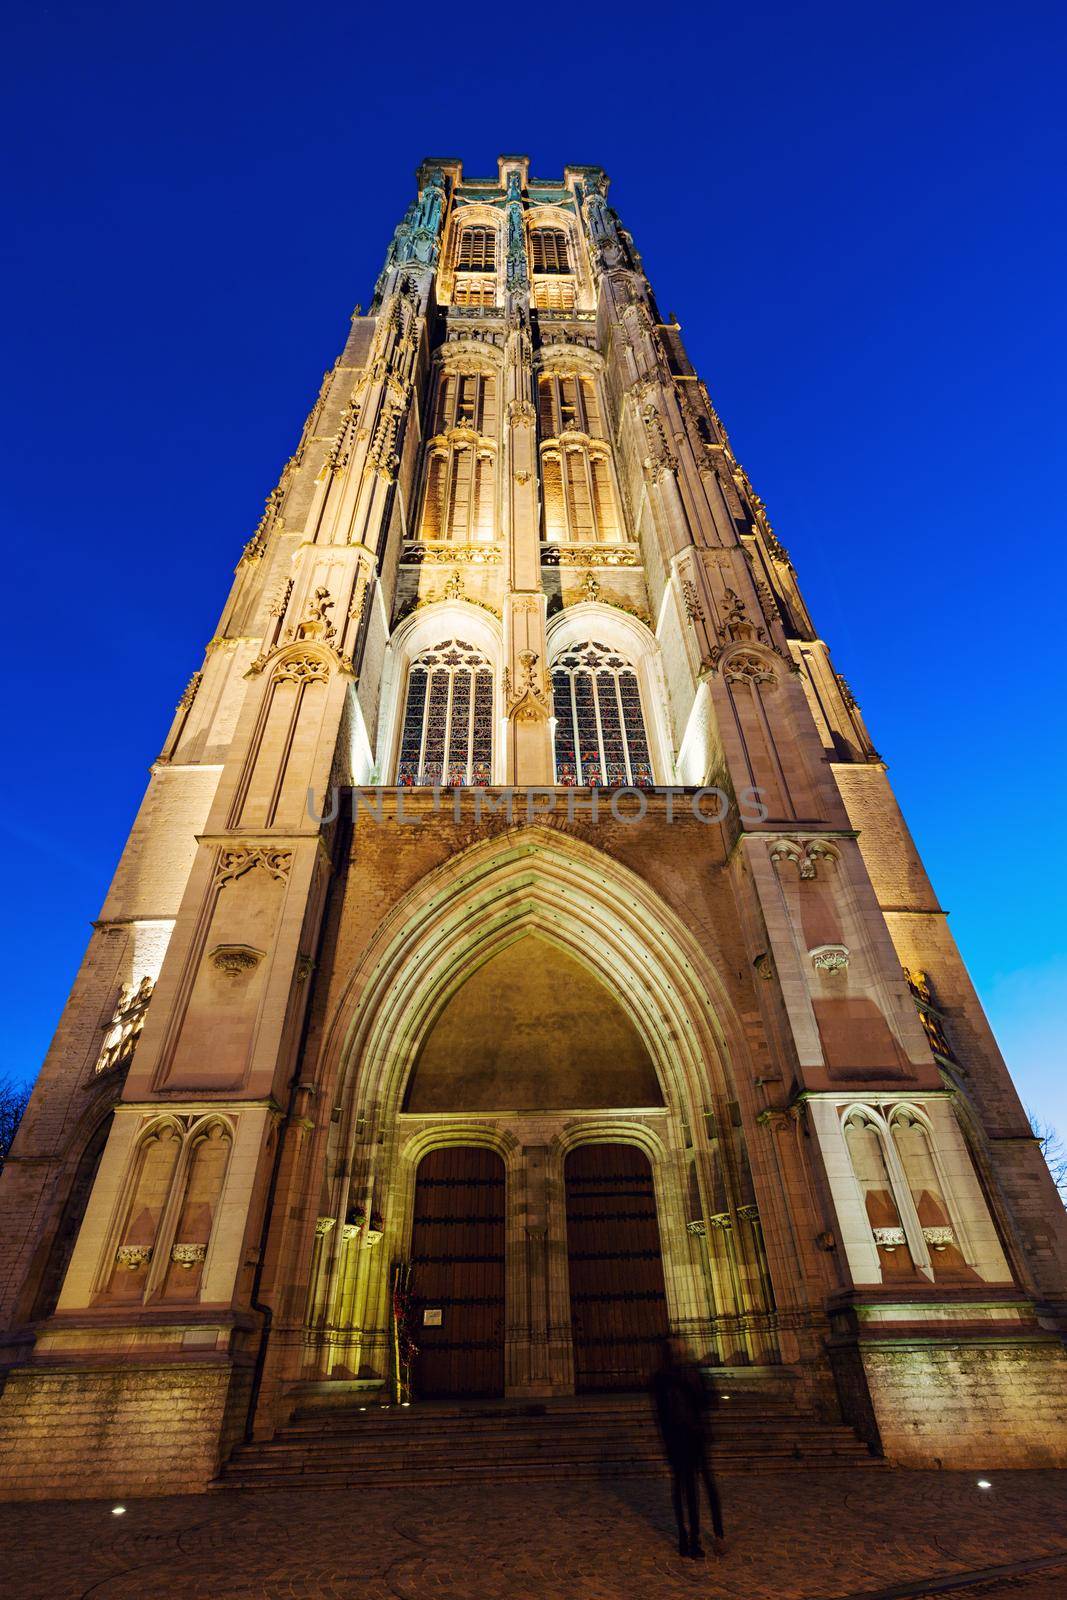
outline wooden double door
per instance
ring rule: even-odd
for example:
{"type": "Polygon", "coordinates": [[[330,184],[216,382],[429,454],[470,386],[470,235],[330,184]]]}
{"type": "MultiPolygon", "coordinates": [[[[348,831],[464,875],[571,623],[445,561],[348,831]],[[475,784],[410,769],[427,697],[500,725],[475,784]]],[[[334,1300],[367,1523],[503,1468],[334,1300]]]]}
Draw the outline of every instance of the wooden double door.
{"type": "Polygon", "coordinates": [[[633,1390],[645,1387],[656,1368],[669,1326],[652,1171],[646,1155],[634,1145],[597,1143],[577,1146],[566,1157],[565,1172],[569,1273],[576,1391],[633,1390]]]}
{"type": "MultiPolygon", "coordinates": [[[[504,1161],[487,1147],[447,1146],[426,1154],[417,1167],[411,1252],[414,1337],[419,1350],[413,1373],[416,1398],[496,1396],[504,1393],[505,1268],[507,1187],[504,1161]]],[[[652,1173],[647,1157],[633,1144],[581,1144],[566,1156],[565,1169],[567,1245],[576,1391],[631,1390],[644,1387],[656,1366],[668,1319],[652,1173]]]]}

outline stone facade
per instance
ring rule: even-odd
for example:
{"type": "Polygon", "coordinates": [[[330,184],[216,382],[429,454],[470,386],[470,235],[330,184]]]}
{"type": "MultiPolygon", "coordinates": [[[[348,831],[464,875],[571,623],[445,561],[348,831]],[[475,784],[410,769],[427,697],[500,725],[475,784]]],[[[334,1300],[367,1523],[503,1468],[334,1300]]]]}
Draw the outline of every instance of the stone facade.
{"type": "Polygon", "coordinates": [[[586,1143],[635,1146],[651,1172],[666,1317],[701,1360],[827,1419],[843,1416],[900,1464],[1064,1464],[1066,1217],[849,688],[813,628],[791,564],[614,210],[600,169],[572,166],[550,183],[532,179],[526,157],[501,157],[496,177],[468,179],[455,159],[425,161],[365,316],[360,312],[243,554],[215,636],[183,695],[0,1187],[0,1310],[7,1378],[0,1400],[0,1450],[12,1495],[168,1492],[204,1486],[238,1435],[268,1436],[305,1396],[409,1383],[397,1332],[422,1158],[443,1147],[495,1150],[504,1180],[503,1389],[513,1397],[569,1393],[577,1378],[567,1159],[586,1143]]]}

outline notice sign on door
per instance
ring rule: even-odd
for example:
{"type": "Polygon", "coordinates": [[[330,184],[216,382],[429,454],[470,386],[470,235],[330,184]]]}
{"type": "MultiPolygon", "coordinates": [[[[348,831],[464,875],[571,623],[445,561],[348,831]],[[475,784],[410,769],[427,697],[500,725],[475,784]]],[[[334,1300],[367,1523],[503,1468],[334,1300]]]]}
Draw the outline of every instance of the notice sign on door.
{"type": "Polygon", "coordinates": [[[442,1308],[424,1308],[422,1315],[422,1322],[423,1326],[432,1327],[438,1327],[442,1326],[443,1316],[442,1308]]]}

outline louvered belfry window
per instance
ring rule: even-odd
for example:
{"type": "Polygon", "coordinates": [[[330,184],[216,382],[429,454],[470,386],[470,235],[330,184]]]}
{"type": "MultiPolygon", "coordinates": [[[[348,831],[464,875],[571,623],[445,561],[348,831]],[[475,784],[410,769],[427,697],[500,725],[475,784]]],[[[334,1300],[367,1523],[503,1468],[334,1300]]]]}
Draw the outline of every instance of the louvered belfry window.
{"type": "Polygon", "coordinates": [[[434,413],[434,432],[426,447],[422,509],[419,524],[419,538],[428,541],[453,540],[460,543],[492,542],[495,532],[495,441],[497,430],[497,382],[494,374],[444,371],[440,375],[434,413]]]}
{"type": "Polygon", "coordinates": [[[554,709],[556,719],[555,754],[557,784],[567,786],[652,788],[655,784],[636,671],[623,656],[594,641],[568,650],[555,661],[552,673],[554,709]]]}
{"type": "Polygon", "coordinates": [[[539,227],[531,230],[529,238],[531,267],[534,274],[568,274],[571,270],[568,254],[566,232],[561,229],[539,227]]]}
{"type": "Polygon", "coordinates": [[[447,787],[488,786],[492,780],[493,712],[493,677],[490,663],[478,650],[462,640],[450,640],[419,655],[410,667],[396,779],[398,787],[439,786],[447,787]]]}
{"type": "Polygon", "coordinates": [[[584,375],[551,373],[541,376],[538,391],[542,475],[543,537],[550,542],[621,542],[622,534],[613,485],[608,444],[604,440],[596,387],[592,379],[584,375]]]}
{"type": "Polygon", "coordinates": [[[469,226],[463,229],[459,236],[455,265],[457,271],[494,272],[496,267],[495,231],[489,227],[469,226]]]}

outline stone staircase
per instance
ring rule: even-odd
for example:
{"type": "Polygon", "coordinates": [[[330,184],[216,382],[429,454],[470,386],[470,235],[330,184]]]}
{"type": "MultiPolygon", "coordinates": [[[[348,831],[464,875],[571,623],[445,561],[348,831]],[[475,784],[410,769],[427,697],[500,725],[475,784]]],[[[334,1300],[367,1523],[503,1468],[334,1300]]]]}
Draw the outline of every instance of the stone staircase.
{"type": "MultiPolygon", "coordinates": [[[[429,1485],[457,1481],[473,1483],[648,1474],[665,1471],[662,1449],[647,1396],[623,1395],[578,1397],[531,1402],[420,1403],[409,1408],[383,1404],[370,1394],[357,1404],[300,1409],[270,1440],[237,1446],[212,1487],[223,1489],[429,1485]]],[[[721,1401],[713,1417],[711,1460],[716,1469],[729,1472],[814,1468],[870,1468],[883,1466],[849,1428],[757,1406],[738,1395],[739,1405],[721,1401]]]]}

